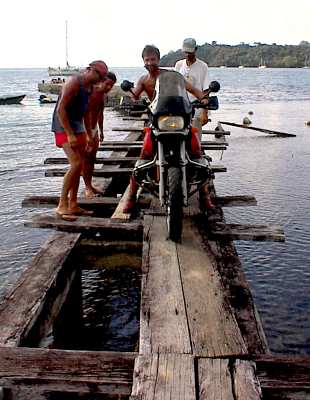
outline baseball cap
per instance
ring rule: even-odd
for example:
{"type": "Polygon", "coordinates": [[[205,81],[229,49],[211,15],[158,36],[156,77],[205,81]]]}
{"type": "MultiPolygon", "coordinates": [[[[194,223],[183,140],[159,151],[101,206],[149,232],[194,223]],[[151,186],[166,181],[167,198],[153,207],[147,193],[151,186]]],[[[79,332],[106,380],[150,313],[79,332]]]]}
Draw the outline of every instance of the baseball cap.
{"type": "Polygon", "coordinates": [[[191,38],[187,38],[183,40],[183,45],[182,49],[184,53],[185,52],[194,53],[196,50],[196,43],[195,39],[191,38]]]}
{"type": "Polygon", "coordinates": [[[101,78],[101,80],[103,80],[108,72],[108,68],[105,62],[101,60],[97,60],[92,62],[89,64],[89,67],[91,67],[98,73],[101,78]]]}

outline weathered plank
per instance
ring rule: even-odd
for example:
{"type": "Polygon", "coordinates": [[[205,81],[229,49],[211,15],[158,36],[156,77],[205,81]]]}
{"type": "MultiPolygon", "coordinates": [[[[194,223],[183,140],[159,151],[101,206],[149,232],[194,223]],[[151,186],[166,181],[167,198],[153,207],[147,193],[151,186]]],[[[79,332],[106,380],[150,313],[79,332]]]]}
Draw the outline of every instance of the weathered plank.
{"type": "Polygon", "coordinates": [[[50,314],[55,316],[63,303],[66,297],[72,279],[70,271],[67,271],[67,282],[64,274],[61,282],[58,282],[57,289],[55,288],[58,275],[63,268],[66,260],[68,256],[79,240],[80,235],[76,234],[63,234],[57,233],[44,243],[39,251],[29,266],[23,273],[20,278],[12,289],[5,297],[0,307],[0,344],[8,346],[18,346],[28,334],[44,307],[45,302],[53,303],[52,298],[58,297],[57,308],[50,314]]]}
{"type": "Polygon", "coordinates": [[[94,394],[98,393],[121,394],[127,395],[131,393],[133,371],[136,354],[132,353],[57,350],[33,348],[12,348],[2,347],[0,350],[0,385],[7,388],[13,388],[17,386],[29,387],[31,385],[33,390],[42,391],[72,392],[89,393],[94,394]]]}
{"type": "Polygon", "coordinates": [[[131,400],[137,399],[142,400],[153,400],[157,399],[166,400],[176,399],[181,400],[196,400],[195,389],[194,361],[191,355],[169,354],[152,354],[150,355],[139,355],[135,362],[134,376],[131,400]]]}
{"type": "Polygon", "coordinates": [[[279,389],[287,390],[285,389],[296,390],[306,390],[310,393],[310,356],[280,356],[262,355],[260,356],[255,356],[254,360],[256,364],[256,372],[261,385],[264,389],[281,390],[279,389]]]}
{"type": "Polygon", "coordinates": [[[130,190],[130,185],[128,185],[119,203],[112,216],[111,217],[112,220],[116,220],[125,222],[129,221],[131,217],[131,213],[124,213],[123,211],[125,204],[127,201],[129,196],[130,190]]]}
{"type": "Polygon", "coordinates": [[[181,353],[179,354],[191,353],[191,346],[186,315],[176,247],[175,243],[166,240],[167,234],[165,218],[146,216],[144,220],[144,234],[142,268],[142,283],[140,323],[140,353],[145,354],[160,352],[161,353],[181,353]]]}
{"type": "MultiPolygon", "coordinates": [[[[127,141],[121,140],[123,141],[106,141],[102,144],[103,148],[105,145],[110,146],[114,146],[125,145],[130,147],[139,145],[141,146],[143,145],[143,141],[127,141]]],[[[210,141],[202,140],[201,143],[202,146],[215,145],[218,143],[217,141],[213,140],[210,141]]],[[[228,146],[228,142],[224,142],[221,144],[228,146]]],[[[142,130],[140,129],[136,129],[134,130],[140,130],[142,133],[142,130]]]]}
{"type": "Polygon", "coordinates": [[[220,276],[212,259],[209,258],[207,249],[204,245],[197,228],[190,218],[184,218],[182,243],[177,245],[177,251],[180,268],[190,334],[193,350],[193,354],[197,356],[209,356],[209,357],[239,354],[245,354],[247,350],[232,309],[229,304],[229,299],[225,298],[220,276]]]}
{"type": "Polygon", "coordinates": [[[228,224],[217,222],[212,226],[211,231],[212,235],[216,238],[223,238],[233,240],[241,240],[264,241],[272,241],[285,242],[285,237],[284,232],[282,227],[277,225],[258,225],[232,224],[228,224]]]}
{"type": "MultiPolygon", "coordinates": [[[[136,150],[140,150],[142,147],[142,145],[127,145],[129,144],[116,145],[102,144],[98,149],[98,151],[117,151],[136,150]]],[[[221,144],[223,143],[217,144],[214,140],[213,144],[207,144],[209,145],[202,144],[201,146],[202,150],[226,150],[227,146],[226,144],[221,144]]]]}
{"type": "Polygon", "coordinates": [[[198,373],[199,395],[199,400],[236,400],[233,394],[232,381],[230,372],[229,361],[228,359],[215,359],[203,358],[198,360],[198,373]]]}
{"type": "MultiPolygon", "coordinates": [[[[106,165],[115,164],[127,163],[131,163],[135,162],[138,158],[139,157],[97,157],[94,162],[96,164],[102,164],[106,165]]],[[[68,159],[63,157],[59,157],[57,158],[48,158],[44,160],[44,164],[46,165],[61,164],[68,164],[68,159]]]]}
{"type": "Polygon", "coordinates": [[[25,221],[24,224],[27,227],[37,228],[54,229],[67,232],[79,232],[95,234],[96,233],[100,233],[108,238],[113,238],[118,237],[120,240],[127,239],[129,235],[132,239],[141,238],[143,226],[141,222],[132,222],[125,224],[113,221],[109,218],[82,217],[77,217],[77,220],[73,222],[63,220],[55,215],[43,214],[38,214],[33,216],[29,221],[25,221]]]}
{"type": "Polygon", "coordinates": [[[238,399],[254,400],[258,400],[262,399],[262,393],[260,385],[256,375],[255,363],[251,361],[237,359],[234,364],[233,373],[233,379],[234,383],[233,387],[235,392],[235,398],[238,399]]]}
{"type": "Polygon", "coordinates": [[[237,127],[244,128],[244,129],[253,130],[269,134],[271,134],[284,137],[297,137],[295,136],[297,135],[293,134],[282,132],[266,129],[250,126],[244,124],[240,124],[224,121],[220,121],[221,124],[226,125],[237,127]]]}
{"type": "MultiPolygon", "coordinates": [[[[109,167],[103,167],[105,168],[98,169],[94,169],[93,176],[96,177],[111,177],[128,176],[132,174],[133,168],[132,166],[131,168],[117,167],[113,168],[109,167]]],[[[65,175],[67,171],[67,168],[65,169],[52,168],[45,171],[45,176],[48,177],[61,177],[65,175]]],[[[227,168],[222,165],[218,164],[219,165],[213,164],[215,165],[210,165],[211,170],[215,173],[222,172],[226,172],[227,168]]]]}
{"type": "MultiPolygon", "coordinates": [[[[86,209],[100,209],[104,208],[109,207],[114,209],[119,203],[119,199],[115,197],[95,197],[91,199],[81,197],[77,199],[79,205],[86,209]]],[[[22,203],[22,207],[54,207],[58,204],[59,200],[59,196],[31,196],[23,199],[22,203]]]]}
{"type": "MultiPolygon", "coordinates": [[[[122,175],[123,176],[128,176],[132,174],[133,168],[122,168],[114,167],[116,168],[110,167],[111,168],[106,167],[99,170],[94,170],[93,175],[95,177],[118,177],[122,175]]],[[[48,177],[61,177],[65,175],[67,171],[67,169],[56,169],[52,168],[54,169],[49,169],[45,171],[45,176],[48,177]]]]}
{"type": "Polygon", "coordinates": [[[239,195],[237,196],[216,196],[214,199],[214,203],[218,206],[223,207],[244,206],[252,206],[257,205],[257,201],[255,197],[254,196],[244,195],[239,195]]]}

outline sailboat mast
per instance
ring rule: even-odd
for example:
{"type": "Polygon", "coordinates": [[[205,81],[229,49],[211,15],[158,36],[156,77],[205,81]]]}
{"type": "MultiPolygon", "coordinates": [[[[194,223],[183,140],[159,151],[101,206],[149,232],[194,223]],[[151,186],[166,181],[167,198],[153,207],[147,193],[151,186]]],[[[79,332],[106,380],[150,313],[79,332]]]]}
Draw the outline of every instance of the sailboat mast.
{"type": "Polygon", "coordinates": [[[69,67],[68,58],[68,44],[67,29],[67,21],[65,21],[66,31],[66,66],[69,67]]]}

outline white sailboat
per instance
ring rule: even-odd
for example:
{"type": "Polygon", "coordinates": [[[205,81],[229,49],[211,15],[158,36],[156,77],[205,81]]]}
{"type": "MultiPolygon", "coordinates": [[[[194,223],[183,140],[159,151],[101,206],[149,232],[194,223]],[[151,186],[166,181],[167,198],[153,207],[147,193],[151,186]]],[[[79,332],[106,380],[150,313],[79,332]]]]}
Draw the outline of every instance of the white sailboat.
{"type": "Polygon", "coordinates": [[[264,62],[263,57],[261,57],[260,66],[259,64],[258,68],[267,68],[266,64],[264,62]]]}
{"type": "Polygon", "coordinates": [[[71,66],[69,65],[68,58],[68,38],[67,31],[68,33],[67,26],[67,20],[66,23],[66,66],[64,67],[48,67],[48,75],[51,76],[68,76],[81,72],[82,68],[71,66]]]}

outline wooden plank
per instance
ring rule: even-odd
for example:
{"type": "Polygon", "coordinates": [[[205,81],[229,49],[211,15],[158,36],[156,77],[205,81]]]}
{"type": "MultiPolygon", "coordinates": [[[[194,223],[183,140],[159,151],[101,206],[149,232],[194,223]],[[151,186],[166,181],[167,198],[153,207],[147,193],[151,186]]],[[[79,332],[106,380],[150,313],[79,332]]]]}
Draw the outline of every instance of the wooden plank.
{"type": "MultiPolygon", "coordinates": [[[[87,199],[82,197],[78,199],[78,204],[86,209],[94,209],[94,208],[98,209],[108,207],[114,208],[119,204],[119,199],[115,197],[95,197],[91,199],[87,199]]],[[[59,200],[59,196],[31,196],[23,199],[22,203],[22,207],[54,207],[58,204],[59,200]]]]}
{"type": "MultiPolygon", "coordinates": [[[[78,198],[78,204],[86,209],[93,210],[97,213],[101,213],[105,211],[109,212],[113,212],[119,203],[120,199],[115,197],[97,197],[90,199],[82,198],[78,198]]],[[[23,199],[22,203],[22,207],[54,208],[58,204],[59,198],[58,196],[30,196],[23,199]]],[[[148,207],[151,201],[150,197],[144,196],[140,196],[138,200],[139,206],[142,208],[148,207]]]]}
{"type": "MultiPolygon", "coordinates": [[[[120,175],[127,176],[132,174],[133,168],[115,168],[112,167],[108,168],[103,168],[99,170],[94,170],[93,175],[95,177],[119,177],[120,175]]],[[[49,169],[45,171],[45,176],[48,177],[61,177],[65,175],[67,171],[67,169],[49,169]]]]}
{"type": "Polygon", "coordinates": [[[160,352],[161,353],[178,353],[182,354],[191,353],[191,346],[186,315],[176,247],[174,242],[166,240],[167,236],[166,222],[164,217],[156,217],[146,216],[144,219],[144,235],[142,265],[142,278],[140,324],[140,353],[145,354],[160,352]]]}
{"type": "Polygon", "coordinates": [[[250,126],[242,124],[240,124],[224,121],[220,121],[221,124],[226,125],[237,127],[244,128],[244,129],[253,130],[269,134],[271,134],[284,137],[297,137],[295,136],[297,135],[293,134],[282,132],[266,129],[250,126]]]}
{"type": "MultiPolygon", "coordinates": [[[[117,146],[121,145],[132,146],[143,145],[143,141],[127,141],[124,140],[120,141],[106,141],[102,144],[103,148],[105,145],[110,146],[117,146]]],[[[202,140],[201,143],[202,146],[215,145],[218,143],[216,140],[206,141],[207,140],[202,140]]],[[[228,144],[227,142],[223,142],[222,144],[228,146],[228,144]]],[[[143,131],[141,130],[140,130],[141,132],[143,131]]]]}
{"type": "Polygon", "coordinates": [[[217,196],[214,198],[214,202],[217,206],[224,207],[245,206],[252,206],[257,205],[257,201],[255,197],[254,196],[244,195],[239,195],[237,196],[217,196]]]}
{"type": "MultiPolygon", "coordinates": [[[[121,175],[131,175],[133,170],[133,166],[132,168],[113,168],[112,167],[108,168],[95,169],[92,176],[97,177],[117,177],[121,175]]],[[[48,177],[61,177],[65,175],[67,171],[67,168],[64,169],[52,168],[45,171],[45,176],[48,177]]],[[[215,173],[222,172],[226,172],[227,168],[222,165],[217,165],[215,164],[210,166],[211,170],[215,173]]]]}
{"type": "Polygon", "coordinates": [[[135,353],[57,350],[33,348],[12,348],[2,347],[0,350],[0,385],[7,388],[13,388],[16,386],[30,387],[39,391],[75,392],[96,394],[97,393],[120,394],[128,395],[131,393],[132,377],[134,367],[135,353]]]}
{"type": "Polygon", "coordinates": [[[115,220],[125,222],[129,221],[131,217],[131,213],[124,213],[123,210],[126,202],[127,202],[130,192],[130,185],[128,185],[121,199],[112,216],[111,215],[111,220],[115,220]]]}
{"type": "Polygon", "coordinates": [[[212,261],[208,256],[208,250],[204,245],[199,233],[195,225],[190,218],[184,218],[182,243],[177,245],[177,251],[180,268],[190,334],[193,350],[193,354],[197,356],[210,356],[208,357],[242,354],[246,353],[247,349],[232,310],[229,304],[229,299],[225,298],[220,276],[215,266],[212,261]]]}
{"type": "Polygon", "coordinates": [[[150,355],[139,355],[135,361],[134,377],[131,400],[137,399],[142,400],[153,400],[157,399],[166,400],[176,399],[181,400],[196,400],[195,389],[194,360],[190,355],[171,354],[152,354],[150,355]]]}
{"type": "Polygon", "coordinates": [[[233,387],[235,392],[235,398],[237,399],[258,400],[262,399],[262,392],[259,381],[256,376],[256,370],[254,361],[242,360],[237,359],[234,364],[233,373],[233,379],[234,383],[233,387]]]}
{"type": "MultiPolygon", "coordinates": [[[[63,300],[58,303],[59,308],[63,302],[68,289],[65,280],[65,274],[63,280],[54,292],[50,295],[49,290],[54,287],[58,275],[63,268],[66,260],[68,256],[79,240],[80,236],[77,234],[63,234],[57,233],[44,243],[39,251],[29,266],[23,273],[20,278],[12,289],[5,297],[0,307],[0,344],[8,346],[18,346],[27,335],[44,307],[46,301],[52,302],[52,297],[57,295],[63,290],[63,300]]],[[[68,283],[70,279],[70,273],[68,270],[68,283]]]]}
{"type": "Polygon", "coordinates": [[[55,215],[43,214],[32,215],[30,220],[23,222],[26,227],[49,229],[54,229],[67,232],[80,232],[93,234],[100,233],[111,239],[116,237],[120,240],[128,239],[128,236],[133,239],[141,238],[143,226],[141,222],[131,222],[126,224],[115,222],[108,218],[82,217],[77,217],[77,220],[73,222],[64,220],[55,215]]]}
{"type": "MultiPolygon", "coordinates": [[[[120,145],[116,145],[102,144],[98,149],[98,151],[125,151],[129,149],[130,150],[140,150],[142,147],[142,145],[128,145],[124,144],[120,145]]],[[[202,144],[201,146],[202,150],[226,150],[227,145],[222,143],[218,144],[214,141],[214,143],[212,144],[202,144]]]]}
{"type": "Polygon", "coordinates": [[[255,356],[254,360],[256,364],[257,373],[261,386],[265,389],[280,390],[306,390],[310,391],[310,356],[280,356],[262,355],[260,356],[255,356]]]}
{"type": "Polygon", "coordinates": [[[285,237],[284,232],[282,227],[277,225],[258,225],[232,224],[228,224],[217,222],[211,228],[211,232],[214,237],[219,238],[223,238],[233,240],[241,240],[264,241],[272,241],[285,242],[285,237]]]}
{"type": "MultiPolygon", "coordinates": [[[[100,164],[109,165],[113,164],[130,163],[136,162],[139,157],[114,157],[110,156],[112,157],[97,157],[95,161],[95,164],[100,164]]],[[[61,164],[68,164],[68,159],[64,157],[59,157],[57,158],[48,158],[44,160],[44,164],[46,165],[61,164]]]]}
{"type": "MultiPolygon", "coordinates": [[[[203,358],[198,360],[198,373],[199,395],[199,400],[236,400],[233,393],[231,374],[230,375],[229,359],[215,359],[203,358]]],[[[241,400],[247,400],[246,399],[239,399],[241,400]]]]}

